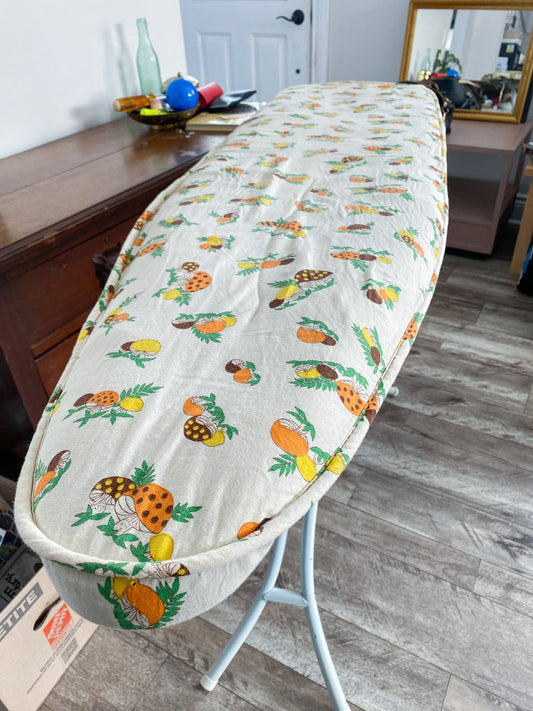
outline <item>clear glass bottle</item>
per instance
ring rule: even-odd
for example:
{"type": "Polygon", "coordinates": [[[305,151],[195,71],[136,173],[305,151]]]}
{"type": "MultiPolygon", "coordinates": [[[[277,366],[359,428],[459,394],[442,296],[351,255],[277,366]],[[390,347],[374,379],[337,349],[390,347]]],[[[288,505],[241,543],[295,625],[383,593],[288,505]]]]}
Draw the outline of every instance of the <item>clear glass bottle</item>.
{"type": "Polygon", "coordinates": [[[138,32],[138,40],[139,40],[136,58],[138,75],[142,94],[146,95],[151,94],[158,95],[162,93],[162,85],[158,58],[149,38],[147,23],[145,18],[139,18],[136,20],[138,32]]]}

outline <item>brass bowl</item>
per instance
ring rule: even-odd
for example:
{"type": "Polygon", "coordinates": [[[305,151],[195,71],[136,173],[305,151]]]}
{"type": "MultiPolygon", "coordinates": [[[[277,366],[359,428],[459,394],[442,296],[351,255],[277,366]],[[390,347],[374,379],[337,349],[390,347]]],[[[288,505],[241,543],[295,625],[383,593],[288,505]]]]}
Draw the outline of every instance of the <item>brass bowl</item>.
{"type": "Polygon", "coordinates": [[[184,122],[196,114],[198,110],[198,106],[194,107],[195,108],[182,111],[173,111],[158,115],[140,115],[141,108],[127,113],[133,120],[150,126],[154,128],[167,128],[178,127],[184,124],[184,122]]]}

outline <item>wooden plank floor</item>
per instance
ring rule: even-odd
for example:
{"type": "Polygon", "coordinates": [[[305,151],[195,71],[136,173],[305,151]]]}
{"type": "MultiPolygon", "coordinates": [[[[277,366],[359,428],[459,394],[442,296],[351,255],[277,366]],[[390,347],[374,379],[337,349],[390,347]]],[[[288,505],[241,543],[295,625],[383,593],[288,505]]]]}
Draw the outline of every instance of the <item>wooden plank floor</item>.
{"type": "MultiPolygon", "coordinates": [[[[533,298],[517,293],[505,258],[476,259],[447,253],[433,303],[398,380],[400,397],[386,402],[352,464],[319,506],[316,558],[316,588],[325,631],[351,710],[379,711],[533,711],[533,298]]],[[[166,630],[128,634],[100,628],[48,697],[40,711],[234,711],[327,711],[330,707],[301,610],[271,604],[214,692],[208,695],[197,683],[248,607],[264,569],[264,563],[232,597],[200,618],[166,630]]],[[[281,585],[297,586],[298,531],[291,531],[281,585]]]]}

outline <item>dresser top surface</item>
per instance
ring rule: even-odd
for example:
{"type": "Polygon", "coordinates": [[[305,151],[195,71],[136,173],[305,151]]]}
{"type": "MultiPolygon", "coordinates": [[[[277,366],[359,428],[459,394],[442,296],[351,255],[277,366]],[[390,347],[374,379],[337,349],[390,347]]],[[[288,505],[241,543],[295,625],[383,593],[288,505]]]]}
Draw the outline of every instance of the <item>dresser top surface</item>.
{"type": "Polygon", "coordinates": [[[73,222],[115,204],[130,192],[156,181],[168,173],[170,182],[174,170],[193,163],[224,139],[221,135],[201,133],[180,133],[178,129],[155,130],[124,117],[117,120],[0,160],[0,254],[21,242],[35,242],[57,232],[68,222],[73,222]]]}

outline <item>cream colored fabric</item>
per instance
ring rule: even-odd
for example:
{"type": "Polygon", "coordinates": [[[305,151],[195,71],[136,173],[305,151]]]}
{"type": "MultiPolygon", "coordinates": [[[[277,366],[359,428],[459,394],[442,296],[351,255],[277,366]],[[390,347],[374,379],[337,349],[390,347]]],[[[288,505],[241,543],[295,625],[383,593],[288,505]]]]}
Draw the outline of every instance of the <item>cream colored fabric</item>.
{"type": "Polygon", "coordinates": [[[422,86],[344,82],[287,89],[158,197],[136,223],[101,296],[83,329],[69,364],[43,416],[21,475],[16,500],[17,523],[24,538],[46,561],[52,577],[71,605],[96,622],[130,628],[174,624],[218,602],[241,582],[279,534],[301,517],[330,487],[356,451],[407,354],[432,295],[442,256],[446,229],[445,138],[436,98],[422,86]],[[229,565],[225,586],[204,583],[229,565]]]}

